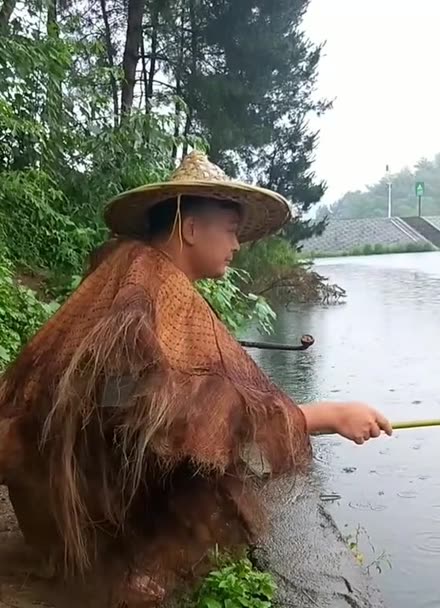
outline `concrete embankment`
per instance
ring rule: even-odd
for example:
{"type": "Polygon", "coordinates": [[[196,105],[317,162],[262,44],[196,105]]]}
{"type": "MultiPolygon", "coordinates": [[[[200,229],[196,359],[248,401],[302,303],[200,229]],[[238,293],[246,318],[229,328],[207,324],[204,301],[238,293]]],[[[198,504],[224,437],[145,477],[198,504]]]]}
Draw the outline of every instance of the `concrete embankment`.
{"type": "Polygon", "coordinates": [[[331,219],[322,235],[314,237],[301,243],[303,253],[315,255],[344,255],[370,248],[370,254],[376,246],[384,249],[419,250],[433,248],[437,248],[440,241],[440,218],[396,218],[331,219]]]}
{"type": "Polygon", "coordinates": [[[272,572],[278,586],[279,604],[280,608],[385,608],[380,594],[367,575],[358,564],[331,517],[320,500],[321,490],[319,479],[314,476],[307,479],[285,480],[270,485],[265,492],[265,497],[272,516],[272,528],[271,533],[254,552],[255,561],[261,568],[272,572]]]}

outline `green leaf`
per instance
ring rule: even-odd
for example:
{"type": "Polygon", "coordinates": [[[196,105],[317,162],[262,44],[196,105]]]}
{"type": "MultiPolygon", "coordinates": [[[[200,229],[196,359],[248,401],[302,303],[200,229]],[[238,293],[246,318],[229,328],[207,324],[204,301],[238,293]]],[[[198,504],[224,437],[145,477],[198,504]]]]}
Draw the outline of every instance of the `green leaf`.
{"type": "Polygon", "coordinates": [[[212,598],[209,598],[205,599],[203,604],[203,608],[223,608],[221,603],[217,600],[212,598]]]}

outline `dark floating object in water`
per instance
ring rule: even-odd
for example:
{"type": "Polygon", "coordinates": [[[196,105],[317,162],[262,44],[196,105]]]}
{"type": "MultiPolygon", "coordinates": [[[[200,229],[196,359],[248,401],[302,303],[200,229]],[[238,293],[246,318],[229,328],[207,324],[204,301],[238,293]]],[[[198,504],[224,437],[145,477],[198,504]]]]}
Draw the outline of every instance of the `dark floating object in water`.
{"type": "Polygon", "coordinates": [[[315,340],[311,335],[303,335],[301,338],[301,345],[289,345],[278,343],[265,342],[249,341],[240,341],[241,345],[247,348],[254,348],[271,350],[294,351],[304,351],[314,344],[315,340]]]}
{"type": "Polygon", "coordinates": [[[333,493],[329,494],[321,494],[320,496],[320,500],[324,502],[334,502],[341,499],[343,497],[339,494],[333,493]]]}

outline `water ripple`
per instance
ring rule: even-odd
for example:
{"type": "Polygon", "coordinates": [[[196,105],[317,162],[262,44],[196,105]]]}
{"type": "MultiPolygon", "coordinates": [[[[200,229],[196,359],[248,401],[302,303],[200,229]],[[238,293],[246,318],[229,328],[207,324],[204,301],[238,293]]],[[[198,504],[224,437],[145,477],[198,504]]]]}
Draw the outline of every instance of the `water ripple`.
{"type": "Polygon", "coordinates": [[[381,476],[389,476],[395,479],[397,476],[401,478],[407,476],[408,476],[408,468],[405,466],[393,464],[385,465],[381,464],[374,469],[377,474],[381,476]]]}
{"type": "Polygon", "coordinates": [[[425,553],[436,554],[440,554],[440,535],[435,535],[428,533],[421,534],[416,545],[417,549],[425,553]]]}
{"type": "Polygon", "coordinates": [[[402,491],[397,493],[397,495],[401,498],[410,499],[417,498],[417,492],[409,491],[402,491]]]}
{"type": "Polygon", "coordinates": [[[386,510],[387,506],[379,504],[374,505],[370,502],[366,503],[359,503],[349,502],[349,507],[356,510],[367,511],[381,511],[386,510]]]}

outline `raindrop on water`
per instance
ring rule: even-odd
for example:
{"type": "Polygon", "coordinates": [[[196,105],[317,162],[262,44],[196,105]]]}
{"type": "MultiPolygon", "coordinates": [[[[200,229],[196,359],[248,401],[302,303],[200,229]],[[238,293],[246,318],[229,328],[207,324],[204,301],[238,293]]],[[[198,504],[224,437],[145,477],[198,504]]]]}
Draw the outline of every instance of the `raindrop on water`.
{"type": "Polygon", "coordinates": [[[415,498],[417,497],[417,493],[416,492],[406,491],[401,491],[403,492],[398,492],[397,495],[402,498],[409,499],[415,498]]]}

